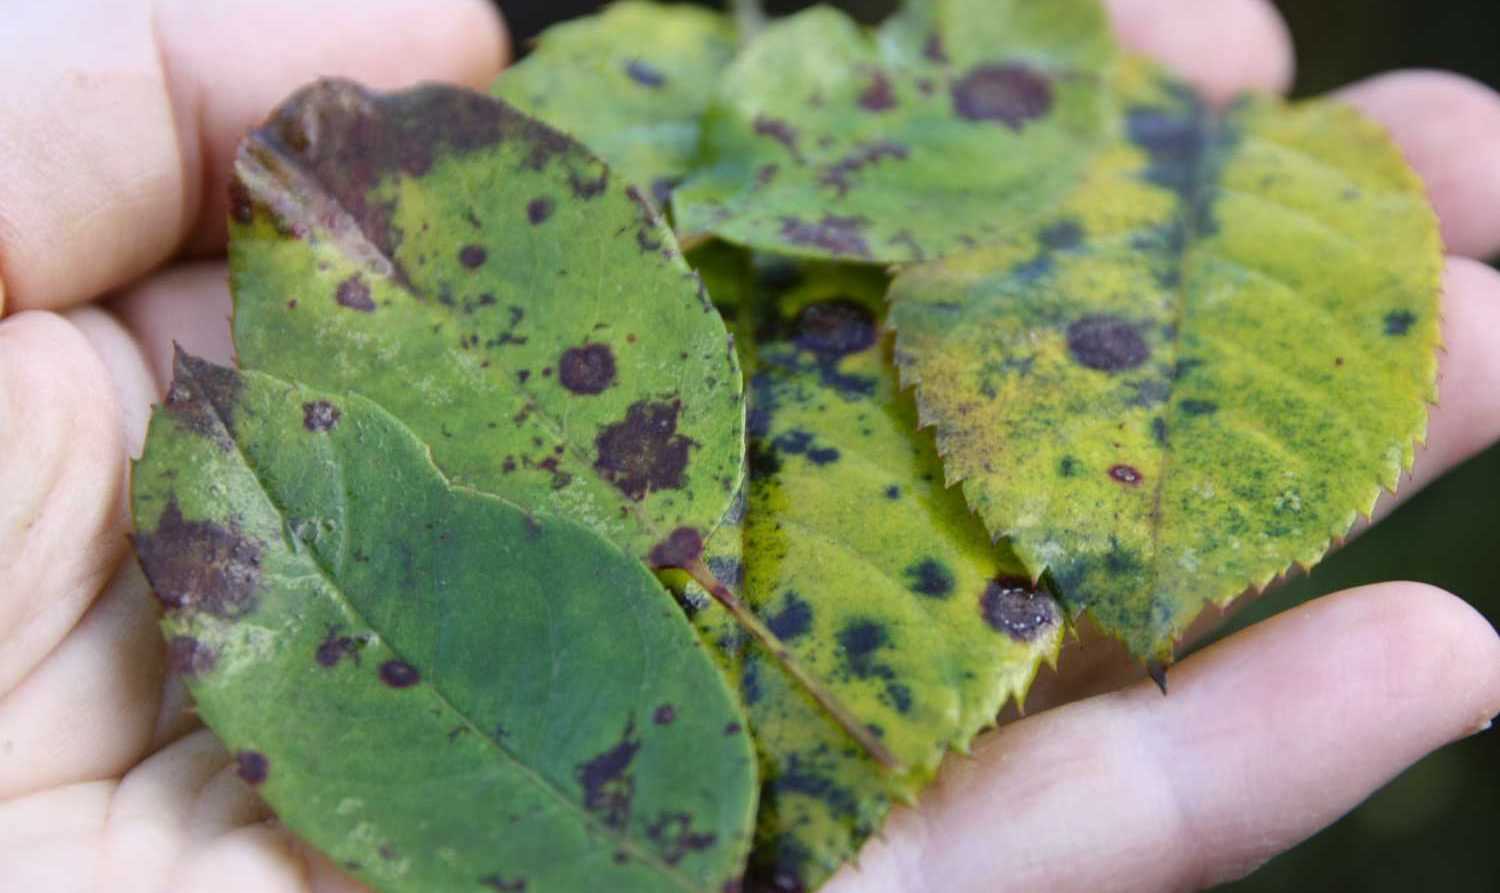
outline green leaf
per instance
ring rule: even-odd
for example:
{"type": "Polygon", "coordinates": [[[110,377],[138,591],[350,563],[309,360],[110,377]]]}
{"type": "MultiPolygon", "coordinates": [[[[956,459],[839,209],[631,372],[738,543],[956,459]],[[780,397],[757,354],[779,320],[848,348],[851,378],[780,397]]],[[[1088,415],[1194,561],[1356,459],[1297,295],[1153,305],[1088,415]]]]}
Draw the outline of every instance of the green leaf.
{"type": "Polygon", "coordinates": [[[698,151],[701,118],[721,74],[736,52],[736,27],[726,16],[690,6],[620,1],[597,15],[567,21],[542,33],[536,51],[498,78],[491,93],[583,141],[628,181],[647,186],[660,209],[667,207],[672,190],[690,169],[698,151]]]}
{"type": "Polygon", "coordinates": [[[174,667],[186,675],[203,717],[236,755],[239,775],[265,798],[283,822],[359,878],[384,891],[526,890],[719,891],[740,872],[755,802],[753,758],[741,711],[670,597],[640,563],[572,521],[536,518],[504,501],[448,485],[410,431],[366,398],[316,391],[253,372],[240,374],[179,355],[173,388],[152,423],[144,458],[134,469],[135,548],[161,601],[174,667]]]}
{"type": "Polygon", "coordinates": [[[872,262],[905,262],[942,255],[989,240],[1013,215],[1041,211],[1072,184],[1109,119],[1109,98],[1103,84],[1116,59],[1106,17],[1096,0],[938,0],[913,4],[873,36],[832,8],[817,8],[771,24],[726,71],[705,124],[705,168],[675,193],[674,212],[687,239],[708,233],[761,250],[795,255],[872,262]]]}
{"type": "Polygon", "coordinates": [[[1173,642],[1206,604],[1223,605],[1248,588],[1263,587],[1294,564],[1312,564],[1410,467],[1435,391],[1441,249],[1437,226],[1420,184],[1382,130],[1339,103],[1246,99],[1222,115],[1144,63],[1125,67],[1118,84],[1123,114],[1084,177],[1051,212],[1015,221],[1016,231],[982,249],[908,271],[892,287],[898,358],[907,384],[916,384],[923,423],[935,426],[946,469],[996,537],[1009,537],[1031,574],[1048,573],[1070,609],[1088,611],[1139,655],[1169,661],[1173,642]]]}
{"type": "MultiPolygon", "coordinates": [[[[721,579],[733,581],[801,664],[817,670],[835,697],[871,727],[909,771],[891,774],[871,760],[714,607],[696,615],[701,629],[720,646],[728,670],[737,678],[761,757],[763,784],[751,889],[814,889],[878,830],[893,801],[910,801],[933,775],[947,750],[965,750],[1010,698],[1021,700],[1042,660],[1054,659],[1062,637],[1061,610],[1028,579],[1006,546],[993,544],[958,492],[944,489],[932,437],[918,431],[912,400],[900,391],[880,324],[887,279],[873,268],[762,261],[756,289],[715,288],[742,342],[755,342],[750,414],[751,476],[739,529],[726,524],[710,543],[709,560],[721,579]]],[[[710,284],[744,277],[746,265],[721,249],[693,253],[710,284]]]]}
{"type": "Polygon", "coordinates": [[[454,88],[432,86],[381,97],[344,82],[322,82],[295,95],[243,144],[236,166],[231,242],[235,342],[241,364],[329,390],[358,392],[382,404],[432,447],[437,464],[454,482],[511,499],[535,511],[579,520],[633,554],[647,556],[676,530],[711,532],[741,484],[743,456],[743,381],[723,324],[650,203],[578,144],[495,100],[454,88]]]}

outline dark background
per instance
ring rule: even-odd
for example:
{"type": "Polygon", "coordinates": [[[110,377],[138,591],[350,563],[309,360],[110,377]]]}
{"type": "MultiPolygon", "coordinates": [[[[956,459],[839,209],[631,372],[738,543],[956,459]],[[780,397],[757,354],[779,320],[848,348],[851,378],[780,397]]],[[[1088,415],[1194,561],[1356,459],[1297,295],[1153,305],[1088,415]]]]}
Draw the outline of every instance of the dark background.
{"type": "MultiPolygon", "coordinates": [[[[1224,888],[1239,893],[1282,891],[1441,891],[1495,893],[1500,885],[1500,729],[1445,749],[1421,762],[1338,823],[1240,883],[1224,888]]],[[[1234,622],[1236,628],[1326,592],[1383,580],[1406,579],[1429,582],[1465,597],[1495,623],[1500,621],[1500,448],[1495,447],[1411,500],[1390,519],[1322,564],[1310,575],[1273,591],[1234,622]]],[[[1390,68],[1431,67],[1455,70],[1500,88],[1500,2],[1485,0],[1284,0],[1278,3],[1291,26],[1298,51],[1298,95],[1311,95],[1390,68]]],[[[598,0],[501,0],[520,50],[546,24],[598,9],[598,0]]],[[[894,0],[849,0],[834,4],[873,21],[894,7],[894,0]]],[[[783,12],[810,5],[792,0],[768,0],[767,10],[783,12]]]]}

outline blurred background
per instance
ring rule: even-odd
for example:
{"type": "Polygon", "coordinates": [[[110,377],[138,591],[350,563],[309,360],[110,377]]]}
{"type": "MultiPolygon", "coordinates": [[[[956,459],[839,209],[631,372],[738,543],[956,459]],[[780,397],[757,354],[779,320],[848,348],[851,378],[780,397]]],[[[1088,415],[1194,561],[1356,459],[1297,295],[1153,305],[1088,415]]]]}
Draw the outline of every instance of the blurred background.
{"type": "MultiPolygon", "coordinates": [[[[1241,882],[1220,889],[1240,893],[1280,891],[1445,891],[1495,893],[1500,885],[1500,733],[1499,729],[1444,749],[1411,769],[1338,823],[1241,882]]],[[[1311,574],[1276,589],[1236,619],[1226,633],[1327,592],[1384,580],[1405,579],[1429,582],[1465,597],[1495,624],[1500,624],[1500,448],[1493,448],[1409,501],[1384,523],[1323,563],[1311,574]]],[[[1393,67],[1434,67],[1460,72],[1500,89],[1500,2],[1485,0],[1279,0],[1299,51],[1297,95],[1312,95],[1393,67]]],[[[501,0],[519,49],[548,24],[598,9],[598,0],[501,0]]],[[[895,0],[846,0],[834,4],[873,22],[894,8],[895,0]]],[[[811,4],[792,0],[767,0],[767,10],[785,13],[811,4]]]]}

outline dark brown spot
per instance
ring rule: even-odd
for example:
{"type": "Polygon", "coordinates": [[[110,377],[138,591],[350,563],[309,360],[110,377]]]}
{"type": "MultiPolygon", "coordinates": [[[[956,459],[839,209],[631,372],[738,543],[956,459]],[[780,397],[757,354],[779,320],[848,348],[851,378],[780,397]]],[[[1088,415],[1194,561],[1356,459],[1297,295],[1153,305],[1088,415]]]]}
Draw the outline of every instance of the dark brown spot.
{"type": "Polygon", "coordinates": [[[269,771],[269,761],[264,755],[258,752],[244,749],[236,754],[236,773],[241,780],[252,786],[259,786],[267,780],[269,771]]]}
{"type": "Polygon", "coordinates": [[[1067,329],[1067,340],[1070,353],[1078,364],[1097,371],[1118,372],[1134,369],[1144,364],[1150,355],[1150,350],[1138,327],[1116,316],[1102,314],[1085,317],[1074,322],[1067,329]]]}
{"type": "Polygon", "coordinates": [[[906,160],[910,153],[906,145],[886,140],[864,144],[858,147],[849,154],[829,167],[820,175],[819,182],[836,189],[841,198],[852,188],[851,178],[865,167],[877,164],[884,160],[906,160]]]}
{"type": "Polygon", "coordinates": [[[785,147],[792,155],[800,160],[801,154],[798,145],[798,133],[793,127],[783,120],[760,115],[754,122],[754,131],[757,135],[771,138],[785,147]]]}
{"type": "Polygon", "coordinates": [[[360,275],[355,274],[340,282],[336,290],[336,300],[338,304],[346,308],[367,313],[373,312],[376,308],[369,286],[360,275]]]}
{"type": "Polygon", "coordinates": [[[527,888],[527,881],[523,878],[507,879],[498,873],[482,877],[478,883],[500,893],[523,893],[527,888]]]}
{"type": "Polygon", "coordinates": [[[690,527],[680,527],[675,530],[664,540],[656,545],[649,554],[649,561],[654,568],[688,568],[701,558],[704,546],[703,540],[699,531],[690,527]]]}
{"type": "Polygon", "coordinates": [[[138,533],[134,538],[136,553],[158,599],[168,612],[197,610],[226,619],[237,619],[250,613],[255,607],[255,595],[261,574],[262,544],[242,535],[233,522],[227,528],[209,521],[187,521],[182,515],[174,496],[169,501],[154,531],[138,533]]]}
{"type": "Polygon", "coordinates": [[[405,661],[397,660],[391,660],[383,663],[379,669],[379,675],[382,682],[393,688],[402,689],[417,685],[420,681],[420,673],[415,667],[405,661]]]}
{"type": "Polygon", "coordinates": [[[934,558],[928,557],[907,567],[905,574],[909,588],[915,593],[932,598],[947,598],[953,591],[955,582],[952,572],[946,565],[934,558]]]}
{"type": "Polygon", "coordinates": [[[681,404],[675,400],[671,403],[640,401],[628,408],[625,419],[604,428],[595,439],[597,455],[595,467],[605,479],[633,500],[640,501],[650,492],[681,488],[693,441],[676,433],[681,404]]]}
{"type": "Polygon", "coordinates": [[[1407,334],[1415,323],[1417,319],[1415,315],[1409,311],[1402,310],[1389,312],[1384,319],[1384,333],[1389,336],[1403,336],[1407,334]]]}
{"type": "Polygon", "coordinates": [[[858,104],[868,111],[879,113],[889,110],[897,105],[890,79],[883,72],[874,72],[870,82],[858,98],[858,104]]]}
{"type": "Polygon", "coordinates": [[[359,651],[363,646],[363,642],[353,637],[340,635],[338,628],[331,628],[317,649],[315,656],[316,661],[321,667],[331,668],[339,664],[345,656],[352,657],[357,664],[359,660],[359,651]]]}
{"type": "Polygon", "coordinates": [[[463,247],[459,253],[459,261],[465,268],[476,269],[484,264],[487,259],[487,252],[484,247],[476,244],[471,244],[463,247]]]}
{"type": "Polygon", "coordinates": [[[558,367],[558,381],[571,392],[582,395],[597,395],[608,389],[615,382],[616,366],[613,353],[609,346],[601,343],[590,343],[580,347],[570,348],[562,354],[558,367]]]}
{"type": "Polygon", "coordinates": [[[1018,132],[1028,122],[1046,115],[1052,107],[1053,95],[1051,81],[1045,76],[1022,65],[1007,64],[981,66],[972,70],[952,86],[953,109],[961,117],[971,121],[994,121],[1018,132]]]}
{"type": "Polygon", "coordinates": [[[676,715],[675,708],[669,704],[664,704],[656,708],[653,714],[653,722],[657,725],[664,725],[671,724],[675,719],[676,715]]]}
{"type": "Polygon", "coordinates": [[[1111,478],[1121,483],[1131,486],[1137,486],[1144,480],[1143,475],[1133,466],[1122,464],[1113,466],[1108,470],[1111,478]]]}
{"type": "Polygon", "coordinates": [[[648,837],[654,844],[663,861],[670,865],[675,865],[689,853],[704,850],[714,845],[717,839],[716,834],[705,832],[693,832],[691,815],[681,812],[663,813],[647,830],[648,837]]]}
{"type": "Polygon", "coordinates": [[[736,722],[731,722],[725,725],[724,732],[725,735],[734,735],[739,734],[742,730],[742,726],[736,722]]]}
{"type": "Polygon", "coordinates": [[[320,400],[303,404],[304,422],[304,427],[308,432],[321,433],[332,430],[338,423],[341,417],[341,411],[334,405],[327,401],[320,400]]]}
{"type": "Polygon", "coordinates": [[[625,67],[627,75],[636,83],[650,89],[659,89],[665,85],[667,80],[664,74],[654,67],[641,60],[630,60],[625,67]]]}
{"type": "Polygon", "coordinates": [[[835,359],[866,350],[875,344],[878,334],[874,314],[866,306],[849,298],[841,297],[810,304],[798,314],[794,325],[794,343],[800,348],[830,359],[835,359]]]}
{"type": "Polygon", "coordinates": [[[1020,641],[1031,641],[1056,624],[1059,616],[1055,602],[1030,581],[1019,577],[1000,577],[988,583],[980,599],[981,614],[985,622],[994,629],[1020,641]]]}
{"type": "Polygon", "coordinates": [[[858,217],[844,217],[828,214],[819,223],[811,223],[796,217],[786,217],[782,219],[781,238],[788,243],[816,247],[834,255],[866,258],[870,257],[870,249],[863,232],[865,220],[858,217]]]}
{"type": "Polygon", "coordinates": [[[167,660],[169,673],[183,677],[196,677],[212,671],[216,667],[218,656],[214,649],[190,636],[174,636],[167,642],[167,660]]]}
{"type": "Polygon", "coordinates": [[[529,222],[533,225],[538,225],[546,221],[552,214],[554,207],[553,201],[545,196],[530,200],[527,207],[527,214],[529,222]]]}
{"type": "Polygon", "coordinates": [[[931,33],[925,43],[923,50],[924,57],[937,64],[947,64],[949,60],[941,34],[931,33]]]}
{"type": "Polygon", "coordinates": [[[813,622],[813,613],[812,606],[794,591],[787,591],[782,607],[773,615],[766,618],[766,626],[782,642],[789,642],[806,634],[811,630],[813,622]]]}
{"type": "Polygon", "coordinates": [[[627,725],[619,743],[585,763],[577,767],[575,775],[583,790],[585,808],[600,817],[610,828],[622,828],[628,823],[634,792],[633,777],[629,769],[641,745],[635,736],[634,720],[627,725]]]}

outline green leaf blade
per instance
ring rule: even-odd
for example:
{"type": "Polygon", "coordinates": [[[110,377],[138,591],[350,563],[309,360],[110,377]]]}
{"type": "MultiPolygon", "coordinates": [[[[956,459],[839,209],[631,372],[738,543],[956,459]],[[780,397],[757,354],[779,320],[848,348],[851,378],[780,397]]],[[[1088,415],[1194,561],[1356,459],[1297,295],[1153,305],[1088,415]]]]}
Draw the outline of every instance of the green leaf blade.
{"type": "MultiPolygon", "coordinates": [[[[1032,584],[1005,545],[994,546],[957,491],[946,490],[932,438],[917,430],[914,406],[901,391],[880,327],[887,277],[868,267],[762,261],[754,290],[715,289],[741,343],[754,342],[750,427],[751,473],[744,514],[710,541],[710,563],[738,588],[802,664],[819,673],[837,697],[879,734],[908,771],[891,774],[874,763],[715,608],[697,615],[698,626],[719,645],[740,687],[760,754],[764,783],[750,882],[753,889],[813,889],[853,856],[880,826],[893,802],[910,801],[933,776],[946,752],[966,749],[1008,701],[1022,699],[1041,662],[1055,658],[1062,636],[1062,610],[1032,584]]],[[[744,266],[718,248],[693,254],[711,284],[744,275],[744,266]]]]}
{"type": "Polygon", "coordinates": [[[649,201],[572,140],[491,99],[454,88],[431,87],[380,97],[343,82],[323,82],[296,95],[249,139],[237,162],[230,251],[236,349],[243,364],[330,390],[358,392],[378,401],[432,445],[438,464],[451,479],[587,525],[635,554],[644,555],[677,528],[714,529],[742,475],[743,402],[740,372],[723,326],[649,201]]]}
{"type": "Polygon", "coordinates": [[[818,8],[771,24],[727,70],[705,125],[705,167],[673,196],[679,226],[690,237],[708,233],[759,250],[806,257],[876,263],[906,262],[939,256],[988,240],[1013,212],[1035,212],[1065,190],[1107,121],[1108,101],[1101,84],[1115,60],[1106,20],[1096,0],[1053,3],[946,0],[912,7],[872,37],[834,9],[818,8]]]}
{"type": "Polygon", "coordinates": [[[254,373],[239,374],[181,357],[171,400],[153,422],[145,457],[135,471],[136,548],[166,610],[163,624],[177,655],[191,655],[189,683],[204,717],[237,756],[239,769],[293,829],[381,891],[504,888],[569,891],[607,882],[612,889],[717,891],[740,872],[754,806],[754,769],[748,739],[725,731],[743,722],[737,705],[669,597],[639,563],[570,521],[537,519],[499,500],[448,486],[410,432],[368,400],[320,393],[254,373]]]}
{"type": "Polygon", "coordinates": [[[496,96],[574,136],[602,155],[621,176],[648,189],[659,208],[667,208],[672,190],[691,169],[698,152],[702,116],[722,72],[736,53],[736,27],[726,16],[685,5],[666,5],[628,0],[610,5],[602,13],[565,22],[542,33],[534,52],[500,76],[490,91],[496,96]]]}
{"type": "Polygon", "coordinates": [[[991,246],[908,272],[892,288],[903,380],[917,386],[923,421],[936,427],[947,470],[995,535],[1009,537],[1032,573],[1050,572],[1069,608],[1088,611],[1139,655],[1170,662],[1172,645],[1206,604],[1223,605],[1247,589],[1264,586],[1295,564],[1312,565],[1409,468],[1435,392],[1440,242],[1419,182],[1383,133],[1350,110],[1325,102],[1284,108],[1270,100],[1247,100],[1221,116],[1147,65],[1131,64],[1120,75],[1123,109],[1116,141],[1102,148],[1070,198],[991,246]]]}

